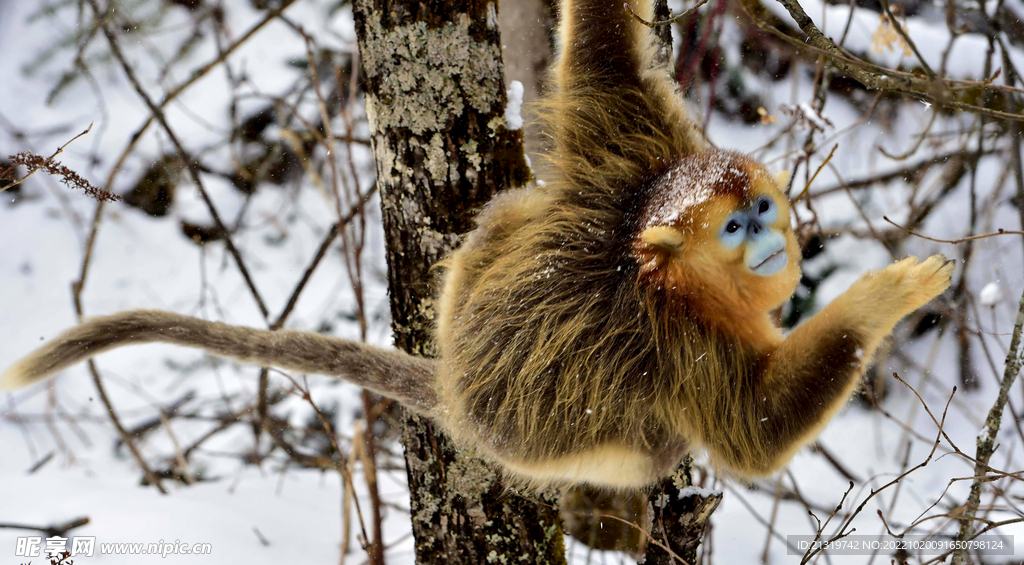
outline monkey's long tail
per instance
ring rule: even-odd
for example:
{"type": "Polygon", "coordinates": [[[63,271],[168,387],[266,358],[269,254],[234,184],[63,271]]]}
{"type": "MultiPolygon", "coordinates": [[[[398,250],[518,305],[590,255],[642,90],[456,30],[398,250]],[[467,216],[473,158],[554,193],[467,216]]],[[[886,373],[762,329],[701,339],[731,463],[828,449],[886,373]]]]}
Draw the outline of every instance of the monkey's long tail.
{"type": "Polygon", "coordinates": [[[434,387],[434,361],[347,340],[292,330],[269,331],[229,325],[159,310],[136,310],[91,319],[69,330],[17,362],[0,376],[0,390],[9,390],[30,385],[72,365],[105,351],[127,345],[160,342],[198,348],[213,354],[252,364],[271,366],[298,372],[332,375],[396,400],[409,408],[426,415],[436,414],[438,400],[434,387]]]}

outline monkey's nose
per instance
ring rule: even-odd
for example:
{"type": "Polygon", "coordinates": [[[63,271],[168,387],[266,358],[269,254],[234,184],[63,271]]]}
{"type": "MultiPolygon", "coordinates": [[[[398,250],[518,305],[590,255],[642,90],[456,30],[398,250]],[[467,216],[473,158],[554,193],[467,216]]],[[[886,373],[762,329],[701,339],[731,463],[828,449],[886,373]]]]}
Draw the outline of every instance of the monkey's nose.
{"type": "Polygon", "coordinates": [[[765,227],[761,223],[761,222],[755,219],[751,219],[748,224],[748,230],[751,236],[757,236],[765,231],[765,227]]]}

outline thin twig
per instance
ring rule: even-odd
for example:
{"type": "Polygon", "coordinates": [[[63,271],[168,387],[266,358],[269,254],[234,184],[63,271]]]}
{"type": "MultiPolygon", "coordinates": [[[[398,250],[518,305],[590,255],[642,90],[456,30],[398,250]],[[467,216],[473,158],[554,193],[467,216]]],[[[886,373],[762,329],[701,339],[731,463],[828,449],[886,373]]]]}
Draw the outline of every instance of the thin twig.
{"type": "MultiPolygon", "coordinates": [[[[1018,307],[1018,311],[1008,351],[1005,359],[1004,372],[997,397],[986,418],[984,428],[977,438],[975,476],[984,476],[990,459],[995,450],[996,437],[1001,425],[1002,413],[1009,399],[1009,390],[1015,381],[1021,369],[1022,361],[1020,354],[1021,334],[1024,327],[1024,294],[1022,294],[1018,307]]],[[[976,515],[980,501],[983,480],[976,478],[972,483],[969,495],[962,512],[957,540],[966,541],[972,534],[972,525],[971,520],[976,515]]],[[[963,551],[956,551],[953,560],[954,565],[962,564],[967,554],[963,551]]],[[[1024,208],[1024,202],[1019,204],[1024,208]]]]}
{"type": "MultiPolygon", "coordinates": [[[[366,203],[376,191],[376,182],[370,189],[359,201],[357,206],[353,208],[338,222],[334,224],[322,242],[316,253],[291,294],[282,311],[270,326],[271,330],[281,329],[295,307],[302,292],[305,288],[313,273],[328,251],[340,232],[357,214],[361,214],[366,203]]],[[[269,368],[265,367],[260,372],[258,380],[257,409],[255,428],[259,430],[265,428],[268,411],[269,368]]]]}
{"type": "MultiPolygon", "coordinates": [[[[295,390],[288,392],[297,393],[312,408],[325,432],[329,438],[338,456],[337,460],[332,460],[335,469],[341,473],[344,481],[354,488],[351,472],[343,456],[343,452],[338,444],[333,428],[314,401],[309,389],[308,382],[301,386],[296,380],[286,373],[282,373],[294,386],[295,390]]],[[[372,560],[372,555],[365,545],[369,540],[365,527],[361,508],[357,497],[352,498],[356,511],[364,544],[364,548],[372,560]]]]}
{"type": "Polygon", "coordinates": [[[46,534],[47,537],[62,537],[70,531],[90,523],[90,517],[84,516],[63,523],[46,526],[36,526],[14,523],[0,523],[0,529],[12,529],[36,531],[46,534]]]}
{"type": "Polygon", "coordinates": [[[1024,235],[1024,231],[1008,230],[1000,229],[996,232],[976,235],[952,240],[948,239],[933,238],[919,233],[894,222],[884,215],[883,220],[896,227],[906,232],[911,235],[930,241],[939,243],[958,244],[970,241],[1004,235],[1024,235]]]}
{"type": "Polygon", "coordinates": [[[556,511],[566,511],[579,516],[606,519],[611,519],[622,523],[639,531],[648,542],[653,544],[662,549],[674,560],[683,565],[689,565],[687,561],[673,551],[670,547],[654,538],[651,533],[637,523],[614,515],[599,513],[591,511],[581,511],[568,508],[559,508],[545,501],[535,497],[526,496],[517,490],[512,489],[512,493],[517,496],[540,506],[545,506],[556,511]]]}
{"type": "Polygon", "coordinates": [[[917,57],[923,68],[929,76],[933,78],[937,76],[920,53],[916,45],[902,27],[892,12],[889,4],[887,0],[880,0],[885,12],[894,28],[897,32],[904,40],[917,57]]]}
{"type": "Polygon", "coordinates": [[[710,0],[699,0],[698,3],[682,12],[667,19],[656,21],[646,21],[634,12],[631,8],[628,3],[624,3],[623,6],[635,20],[649,28],[653,28],[663,26],[670,25],[690,15],[710,0]]]}
{"type": "Polygon", "coordinates": [[[228,250],[232,256],[261,313],[266,320],[269,316],[269,311],[259,293],[240,253],[234,244],[230,233],[219,214],[201,179],[199,166],[193,157],[187,152],[168,122],[161,107],[157,106],[148,94],[137,77],[134,68],[130,65],[121,49],[118,41],[96,0],[88,0],[101,26],[113,53],[134,88],[161,125],[179,154],[188,167],[186,167],[217,227],[223,234],[223,239],[228,250]]]}
{"type": "MultiPolygon", "coordinates": [[[[169,91],[158,105],[162,109],[221,64],[266,25],[281,15],[283,11],[293,4],[296,0],[284,0],[280,6],[270,11],[261,21],[254,25],[239,38],[225,49],[213,60],[192,72],[189,78],[169,91]]],[[[124,164],[138,143],[155,119],[154,115],[150,114],[146,120],[132,135],[127,145],[122,151],[107,177],[106,190],[111,190],[115,178],[122,169],[124,164]]]]}
{"type": "MultiPolygon", "coordinates": [[[[900,179],[904,180],[916,178],[934,166],[946,164],[952,159],[962,156],[964,152],[962,148],[951,151],[944,152],[909,166],[868,177],[844,182],[818,190],[809,195],[808,200],[850,189],[864,189],[880,183],[887,183],[900,179]]],[[[993,148],[987,148],[983,155],[989,155],[1002,151],[1008,150],[1008,148],[997,149],[993,148]]]]}
{"type": "MultiPolygon", "coordinates": [[[[1018,114],[951,100],[942,91],[949,92],[948,81],[944,79],[920,76],[883,67],[854,57],[839,47],[820,31],[796,0],[777,0],[784,6],[800,28],[807,36],[805,40],[794,38],[755,16],[745,1],[739,5],[757,27],[768,32],[798,49],[811,51],[828,56],[837,69],[858,82],[869,90],[895,92],[918,99],[928,101],[941,107],[971,112],[1011,121],[1024,121],[1024,114],[1018,114]]],[[[975,81],[976,88],[987,89],[986,83],[975,81]]]]}
{"type": "MultiPolygon", "coordinates": [[[[97,367],[93,359],[88,359],[87,366],[94,385],[112,423],[123,443],[128,447],[130,452],[149,483],[153,485],[163,494],[168,494],[159,477],[151,469],[136,445],[133,437],[125,429],[113,405],[110,400],[97,367]]],[[[71,285],[73,304],[78,321],[81,322],[83,315],[83,307],[81,297],[86,282],[105,203],[105,201],[99,201],[95,210],[78,277],[71,285]]]]}
{"type": "Polygon", "coordinates": [[[795,203],[801,199],[809,190],[814,181],[823,168],[827,165],[832,158],[839,144],[835,144],[827,157],[819,166],[812,177],[807,182],[804,189],[790,202],[795,203]]]}
{"type": "Polygon", "coordinates": [[[43,164],[32,168],[29,171],[25,176],[19,179],[12,179],[10,183],[4,186],[0,187],[0,192],[5,191],[21,184],[40,170],[44,169],[46,164],[52,163],[55,158],[62,153],[65,148],[75,141],[91,132],[94,124],[90,123],[89,127],[58,148],[54,153],[44,160],[43,164]]]}

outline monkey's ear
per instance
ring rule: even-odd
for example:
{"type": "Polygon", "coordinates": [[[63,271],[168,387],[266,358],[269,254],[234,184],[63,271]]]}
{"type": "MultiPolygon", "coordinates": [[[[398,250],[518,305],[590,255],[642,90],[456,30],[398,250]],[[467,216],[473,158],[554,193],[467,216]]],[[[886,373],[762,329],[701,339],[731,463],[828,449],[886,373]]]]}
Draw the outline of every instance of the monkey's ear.
{"type": "Polygon", "coordinates": [[[679,230],[673,227],[667,226],[656,226],[645,229],[640,235],[640,239],[649,246],[666,250],[675,250],[682,246],[684,239],[683,233],[679,230]]]}
{"type": "Polygon", "coordinates": [[[784,170],[774,173],[773,178],[775,183],[781,190],[785,190],[788,186],[790,179],[790,171],[786,170],[784,170]]]}

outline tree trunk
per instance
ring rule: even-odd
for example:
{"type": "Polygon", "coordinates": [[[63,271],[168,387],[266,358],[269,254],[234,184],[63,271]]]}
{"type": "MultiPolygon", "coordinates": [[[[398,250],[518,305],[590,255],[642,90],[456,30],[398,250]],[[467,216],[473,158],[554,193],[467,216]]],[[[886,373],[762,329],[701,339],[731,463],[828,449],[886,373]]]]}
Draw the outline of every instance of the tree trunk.
{"type": "Polygon", "coordinates": [[[651,528],[651,539],[647,541],[644,565],[678,565],[682,562],[691,565],[697,565],[697,552],[711,515],[722,500],[722,493],[692,488],[691,460],[688,456],[685,462],[676,469],[672,476],[666,479],[652,491],[648,499],[647,511],[651,528]]]}
{"type": "MultiPolygon", "coordinates": [[[[459,244],[460,236],[472,228],[472,217],[500,188],[522,186],[529,178],[520,132],[506,130],[504,113],[506,98],[495,3],[470,0],[355,0],[354,11],[358,43],[365,80],[366,100],[386,235],[389,288],[396,347],[416,355],[434,356],[433,334],[437,273],[430,268],[459,244]]],[[[403,431],[417,562],[450,565],[490,563],[565,563],[561,531],[554,507],[535,504],[506,489],[494,467],[457,449],[427,421],[410,416],[403,431]]]]}

